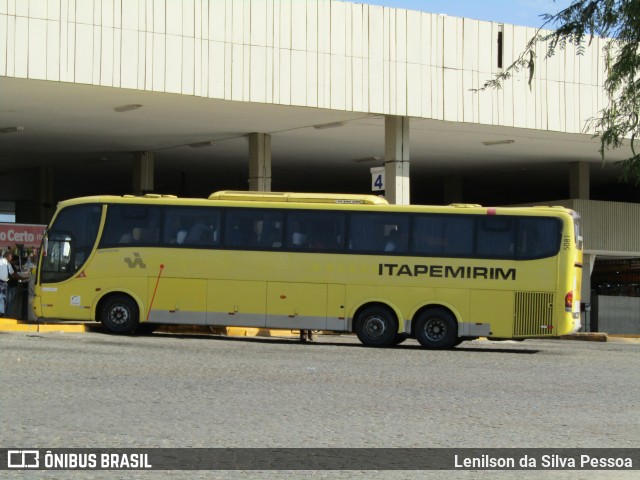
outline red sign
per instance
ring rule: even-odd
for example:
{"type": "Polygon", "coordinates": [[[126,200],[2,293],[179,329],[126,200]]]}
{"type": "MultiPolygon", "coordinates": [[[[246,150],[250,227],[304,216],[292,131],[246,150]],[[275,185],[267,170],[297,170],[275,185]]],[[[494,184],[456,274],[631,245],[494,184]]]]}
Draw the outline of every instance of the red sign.
{"type": "Polygon", "coordinates": [[[11,247],[18,244],[23,245],[26,247],[39,248],[41,244],[46,226],[44,225],[23,224],[9,223],[0,223],[0,246],[7,247],[11,247]]]}

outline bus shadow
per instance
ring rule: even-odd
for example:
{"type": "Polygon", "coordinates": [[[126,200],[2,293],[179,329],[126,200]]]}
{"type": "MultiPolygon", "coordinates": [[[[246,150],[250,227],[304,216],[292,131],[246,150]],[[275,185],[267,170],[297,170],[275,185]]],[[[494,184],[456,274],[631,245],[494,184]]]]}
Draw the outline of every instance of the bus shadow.
{"type": "Polygon", "coordinates": [[[419,350],[425,352],[457,352],[480,353],[498,353],[521,354],[535,354],[541,351],[537,349],[502,348],[492,347],[488,347],[458,346],[448,350],[432,350],[424,348],[419,345],[406,345],[404,344],[388,348],[394,350],[408,350],[406,349],[419,350]]]}
{"type": "Polygon", "coordinates": [[[537,349],[526,349],[504,348],[484,348],[462,347],[458,347],[453,350],[459,351],[475,353],[499,353],[522,354],[536,354],[541,352],[537,349]]]}
{"type": "MultiPolygon", "coordinates": [[[[147,336],[180,339],[203,339],[227,342],[258,343],[269,343],[279,345],[296,345],[315,348],[324,347],[365,348],[375,350],[374,348],[364,346],[356,340],[352,341],[335,341],[325,336],[318,340],[312,341],[302,342],[297,338],[293,337],[289,338],[281,337],[256,336],[248,337],[228,336],[212,334],[190,334],[162,333],[158,332],[147,336]]],[[[540,353],[540,349],[526,348],[495,347],[469,346],[459,346],[449,350],[432,350],[426,349],[418,344],[404,344],[380,349],[378,350],[395,351],[418,350],[424,352],[455,352],[478,353],[494,353],[517,354],[527,355],[540,353]]]]}

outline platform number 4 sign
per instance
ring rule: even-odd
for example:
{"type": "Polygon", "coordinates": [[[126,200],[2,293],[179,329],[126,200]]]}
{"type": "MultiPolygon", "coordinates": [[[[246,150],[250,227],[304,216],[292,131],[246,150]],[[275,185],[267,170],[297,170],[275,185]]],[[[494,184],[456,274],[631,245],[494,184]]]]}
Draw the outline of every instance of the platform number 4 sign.
{"type": "Polygon", "coordinates": [[[370,169],[372,177],[372,181],[371,190],[375,192],[376,191],[385,191],[385,167],[375,167],[370,169]]]}

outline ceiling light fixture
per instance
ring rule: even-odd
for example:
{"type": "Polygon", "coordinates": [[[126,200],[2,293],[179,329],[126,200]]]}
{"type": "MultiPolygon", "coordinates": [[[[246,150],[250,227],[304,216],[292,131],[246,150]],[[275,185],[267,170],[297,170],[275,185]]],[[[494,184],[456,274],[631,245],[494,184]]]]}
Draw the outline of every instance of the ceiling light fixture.
{"type": "Polygon", "coordinates": [[[325,129],[336,128],[341,127],[345,125],[345,122],[341,121],[337,122],[334,122],[325,124],[315,125],[312,127],[319,130],[325,129]]]}
{"type": "Polygon", "coordinates": [[[13,127],[8,127],[0,128],[0,133],[17,133],[25,131],[23,126],[11,126],[13,127]]]}
{"type": "Polygon", "coordinates": [[[119,113],[121,113],[125,112],[139,109],[143,107],[143,105],[139,104],[127,104],[129,105],[125,105],[114,107],[114,110],[119,113]]]}
{"type": "Polygon", "coordinates": [[[508,144],[512,144],[516,141],[511,139],[507,139],[505,140],[487,141],[481,142],[486,146],[503,145],[508,144]]]}
{"type": "Polygon", "coordinates": [[[210,140],[208,141],[198,142],[190,144],[189,145],[190,147],[195,148],[199,148],[212,146],[216,143],[215,142],[210,140]]]}

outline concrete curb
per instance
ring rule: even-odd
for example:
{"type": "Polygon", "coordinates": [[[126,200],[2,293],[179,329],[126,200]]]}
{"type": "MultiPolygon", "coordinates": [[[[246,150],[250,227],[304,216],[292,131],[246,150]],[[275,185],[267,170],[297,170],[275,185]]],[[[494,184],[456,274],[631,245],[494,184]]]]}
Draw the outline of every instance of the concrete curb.
{"type": "MultiPolygon", "coordinates": [[[[217,327],[182,325],[161,325],[155,331],[159,333],[193,334],[214,335],[221,335],[241,337],[275,337],[286,338],[299,336],[299,332],[294,330],[270,329],[235,327],[217,327]]],[[[0,331],[11,332],[54,333],[82,333],[102,330],[102,326],[98,323],[94,322],[54,322],[36,323],[7,318],[0,318],[0,331]]]]}
{"type": "Polygon", "coordinates": [[[582,333],[577,333],[569,335],[564,335],[560,337],[563,340],[578,340],[583,341],[604,342],[608,342],[608,334],[599,332],[586,332],[582,333]]]}
{"type": "Polygon", "coordinates": [[[83,333],[90,330],[87,324],[81,323],[39,323],[23,322],[15,319],[1,318],[0,321],[0,331],[28,332],[37,333],[51,333],[55,332],[64,333],[83,333]]]}

